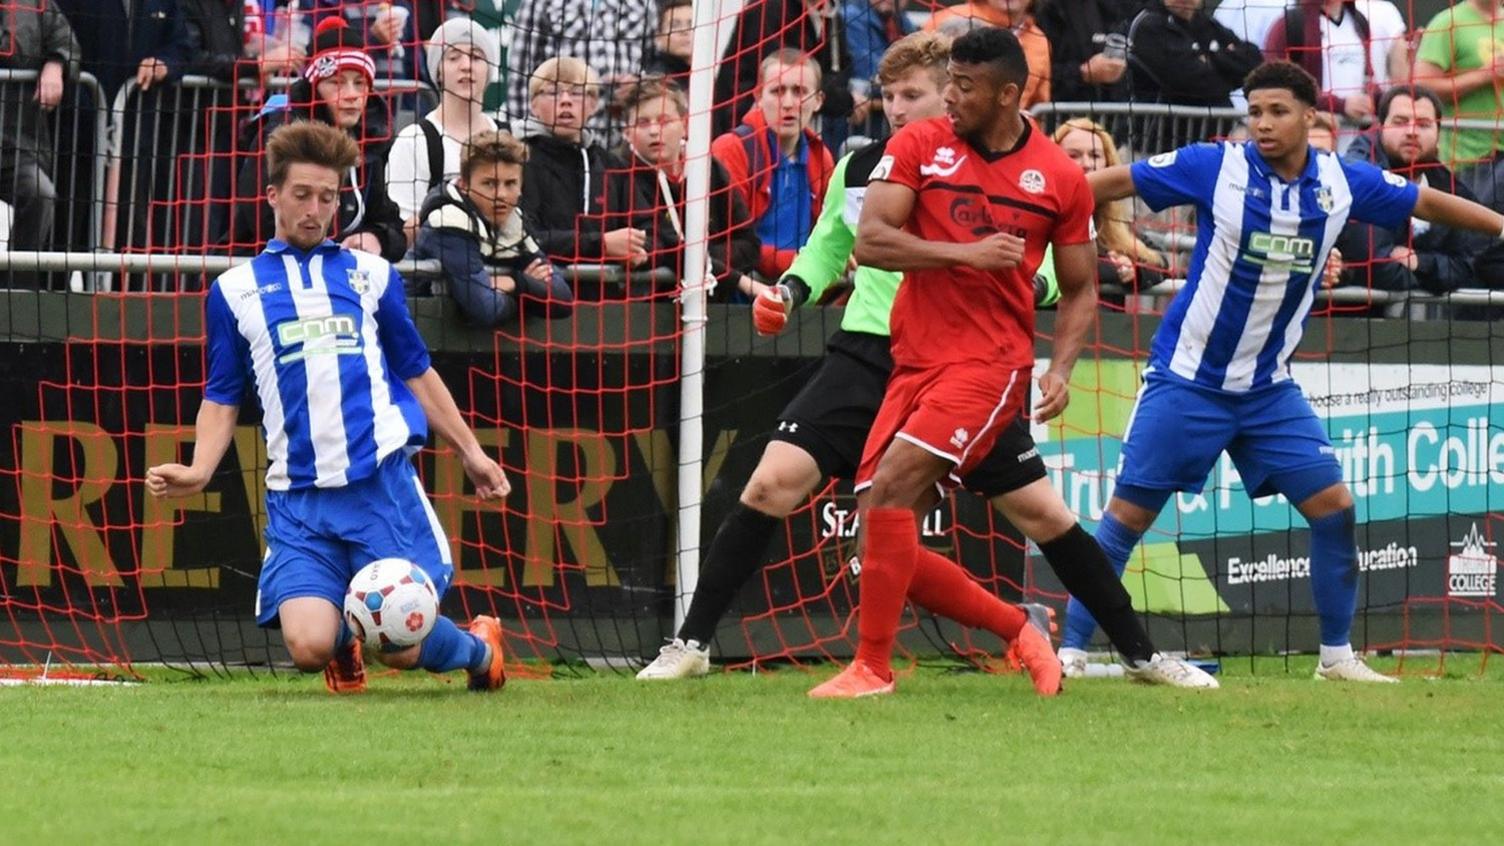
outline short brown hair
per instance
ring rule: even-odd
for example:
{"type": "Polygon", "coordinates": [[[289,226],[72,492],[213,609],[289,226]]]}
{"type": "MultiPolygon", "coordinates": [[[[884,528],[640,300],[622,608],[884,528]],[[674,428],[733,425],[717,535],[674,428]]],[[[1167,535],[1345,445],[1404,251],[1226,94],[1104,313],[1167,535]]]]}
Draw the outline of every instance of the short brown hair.
{"type": "Polygon", "coordinates": [[[910,34],[893,43],[884,54],[879,63],[877,76],[878,84],[888,86],[919,68],[930,70],[937,82],[944,83],[948,76],[947,64],[950,57],[951,38],[936,32],[923,31],[910,34]]]}
{"type": "Polygon", "coordinates": [[[361,159],[358,143],[346,132],[319,121],[297,121],[278,128],[271,133],[265,144],[267,183],[279,187],[284,183],[291,165],[301,163],[317,165],[334,170],[343,181],[344,175],[361,159]]]}
{"type": "Polygon", "coordinates": [[[681,118],[688,115],[688,105],[685,93],[672,79],[659,75],[649,75],[625,87],[617,99],[622,114],[629,114],[636,110],[641,104],[658,100],[667,100],[676,107],[681,118]]]}
{"type": "Polygon", "coordinates": [[[776,65],[783,65],[791,68],[807,65],[814,70],[814,89],[818,92],[821,88],[823,75],[821,66],[811,55],[790,47],[784,47],[779,49],[763,58],[759,65],[759,69],[757,89],[760,93],[766,82],[770,69],[776,65]]]}
{"type": "Polygon", "coordinates": [[[474,168],[484,165],[501,163],[519,165],[524,164],[528,157],[528,149],[523,143],[505,130],[482,131],[471,136],[464,146],[461,159],[461,177],[468,179],[474,168]]]}

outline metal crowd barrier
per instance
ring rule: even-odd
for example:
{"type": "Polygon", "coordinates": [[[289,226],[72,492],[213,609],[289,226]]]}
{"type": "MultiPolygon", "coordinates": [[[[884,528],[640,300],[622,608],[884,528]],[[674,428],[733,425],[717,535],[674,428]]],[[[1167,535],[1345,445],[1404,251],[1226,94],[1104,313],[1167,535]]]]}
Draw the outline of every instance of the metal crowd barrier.
{"type": "MultiPolygon", "coordinates": [[[[97,79],[89,73],[80,73],[76,79],[65,79],[62,103],[49,114],[42,112],[37,119],[51,125],[51,149],[45,152],[51,157],[51,172],[46,175],[53,181],[56,194],[55,221],[49,241],[90,250],[99,244],[102,230],[102,208],[98,200],[103,194],[105,172],[93,160],[106,148],[108,119],[106,98],[97,79]],[[76,216],[82,205],[71,200],[85,197],[89,200],[86,243],[79,241],[80,222],[76,216]],[[93,151],[79,151],[76,139],[92,135],[93,151]],[[83,178],[88,180],[88,191],[79,192],[83,178]],[[92,110],[92,125],[85,119],[92,110]],[[65,138],[75,143],[64,147],[65,138]]],[[[11,143],[10,122],[21,123],[24,110],[42,111],[33,97],[39,70],[0,70],[0,156],[13,156],[18,151],[8,148],[11,143]]],[[[9,232],[0,233],[8,242],[9,232]]]]}
{"type": "MultiPolygon", "coordinates": [[[[258,80],[242,80],[237,87],[209,77],[189,75],[172,85],[157,86],[144,93],[132,78],[122,86],[111,105],[107,166],[101,175],[102,190],[95,195],[102,210],[101,237],[95,242],[105,250],[121,247],[155,247],[179,249],[211,245],[227,220],[230,194],[217,198],[216,192],[233,192],[233,144],[241,119],[253,115],[252,106],[240,106],[240,92],[256,90],[258,80]],[[185,154],[201,154],[202,159],[184,159],[185,154]]],[[[410,80],[377,80],[373,89],[384,98],[413,95],[430,107],[437,106],[438,92],[425,82],[410,80]]],[[[269,80],[265,89],[269,93],[283,92],[294,80],[289,77],[269,80]]],[[[390,130],[394,135],[407,111],[393,108],[390,130]]]]}
{"type": "Polygon", "coordinates": [[[1226,137],[1244,124],[1247,115],[1241,109],[1140,103],[1092,102],[1051,102],[1037,105],[1029,111],[1047,132],[1053,132],[1058,125],[1072,118],[1086,117],[1103,126],[1123,150],[1127,150],[1126,160],[1167,150],[1189,143],[1226,137]]]}

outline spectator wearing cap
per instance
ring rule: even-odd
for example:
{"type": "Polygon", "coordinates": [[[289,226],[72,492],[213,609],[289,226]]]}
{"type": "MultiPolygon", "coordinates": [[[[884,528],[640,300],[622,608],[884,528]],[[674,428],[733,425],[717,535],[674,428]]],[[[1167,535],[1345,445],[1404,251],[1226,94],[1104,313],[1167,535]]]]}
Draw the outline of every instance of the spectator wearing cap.
{"type": "Polygon", "coordinates": [[[411,0],[297,0],[297,7],[316,28],[331,17],[343,19],[354,32],[362,36],[367,54],[372,58],[374,78],[380,81],[420,79],[422,57],[416,47],[420,42],[416,33],[416,23],[411,0]]]}
{"type": "Polygon", "coordinates": [[[493,34],[471,19],[453,18],[440,25],[425,46],[427,72],[441,90],[440,106],[399,132],[387,158],[388,193],[401,213],[410,236],[415,236],[419,211],[426,196],[445,181],[459,176],[463,144],[477,132],[498,130],[497,123],[483,112],[483,93],[496,79],[500,58],[500,46],[493,34]]]}
{"type": "Polygon", "coordinates": [[[313,38],[313,52],[301,78],[290,87],[285,102],[271,102],[253,122],[251,135],[256,151],[242,167],[238,182],[231,229],[233,249],[260,249],[275,231],[272,211],[265,199],[266,176],[263,142],[277,127],[296,120],[317,120],[349,132],[361,144],[362,160],[352,171],[342,190],[332,238],[348,248],[379,254],[390,261],[400,260],[408,247],[400,211],[388,196],[385,160],[389,145],[384,143],[384,122],[371,120],[371,105],[382,105],[370,97],[375,70],[363,38],[338,17],[321,22],[313,38]]]}

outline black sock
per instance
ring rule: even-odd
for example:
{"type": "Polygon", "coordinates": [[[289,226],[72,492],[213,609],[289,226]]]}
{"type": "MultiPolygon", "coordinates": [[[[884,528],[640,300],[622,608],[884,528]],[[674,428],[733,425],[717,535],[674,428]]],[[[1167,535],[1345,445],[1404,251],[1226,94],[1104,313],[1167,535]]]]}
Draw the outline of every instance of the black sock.
{"type": "Polygon", "coordinates": [[[1131,605],[1131,598],[1096,541],[1078,523],[1063,535],[1051,541],[1037,544],[1065,588],[1089,610],[1118,651],[1130,661],[1148,660],[1156,652],[1145,629],[1131,605]]]}
{"type": "Polygon", "coordinates": [[[705,645],[713,637],[718,624],[729,608],[743,585],[762,565],[771,538],[782,520],[762,513],[738,502],[719,528],[703,560],[700,577],[678,636],[685,640],[693,639],[705,645]]]}

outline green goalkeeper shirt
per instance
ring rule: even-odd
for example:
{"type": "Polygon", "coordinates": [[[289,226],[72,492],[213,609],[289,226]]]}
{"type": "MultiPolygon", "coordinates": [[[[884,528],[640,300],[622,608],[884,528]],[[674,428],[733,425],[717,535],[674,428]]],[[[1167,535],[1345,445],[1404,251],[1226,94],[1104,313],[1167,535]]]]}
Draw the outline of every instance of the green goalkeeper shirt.
{"type": "MultiPolygon", "coordinates": [[[[845,274],[854,246],[855,234],[870,174],[884,154],[886,139],[844,156],[836,165],[829,183],[822,211],[807,241],[783,277],[797,276],[809,287],[809,295],[805,305],[818,303],[825,291],[845,274]]],[[[889,317],[901,278],[901,273],[858,265],[855,271],[853,291],[846,305],[841,327],[844,331],[886,336],[890,334],[889,317]]],[[[1036,282],[1036,306],[1052,305],[1059,297],[1051,248],[1047,248],[1036,282]]]]}

